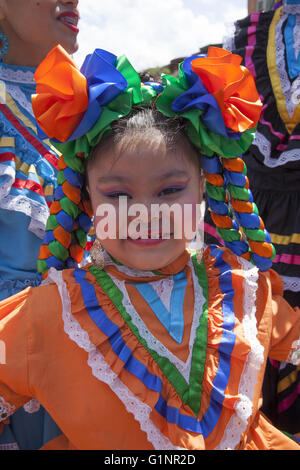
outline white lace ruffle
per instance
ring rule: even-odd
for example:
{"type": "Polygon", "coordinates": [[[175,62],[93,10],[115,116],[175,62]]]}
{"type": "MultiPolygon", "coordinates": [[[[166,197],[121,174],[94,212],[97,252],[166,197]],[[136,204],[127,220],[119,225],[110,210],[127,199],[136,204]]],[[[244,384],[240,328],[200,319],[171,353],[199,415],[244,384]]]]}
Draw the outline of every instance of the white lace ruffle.
{"type": "Polygon", "coordinates": [[[235,31],[236,27],[234,22],[229,22],[231,23],[226,23],[225,26],[226,31],[222,41],[223,43],[222,47],[227,50],[230,51],[232,51],[236,49],[235,42],[235,31]]]}
{"type": "MultiPolygon", "coordinates": [[[[138,330],[140,335],[146,342],[149,348],[161,356],[167,358],[178,370],[183,376],[188,383],[189,381],[192,358],[193,346],[195,339],[197,330],[199,326],[205,300],[203,294],[202,289],[194,272],[194,271],[191,259],[188,264],[193,276],[194,294],[194,316],[191,329],[189,344],[189,355],[185,363],[174,354],[150,332],[143,320],[132,304],[126,288],[125,281],[121,281],[109,274],[111,278],[123,294],[123,298],[122,302],[123,306],[130,316],[134,325],[138,330]]],[[[173,285],[173,282],[165,283],[165,292],[160,292],[164,301],[164,303],[168,305],[169,297],[170,299],[173,285]]],[[[150,283],[157,291],[159,293],[157,282],[150,283]]]]}
{"type": "Polygon", "coordinates": [[[288,357],[286,362],[292,364],[296,366],[300,366],[300,337],[299,339],[295,341],[292,345],[291,351],[288,357]]]}
{"type": "Polygon", "coordinates": [[[284,165],[289,162],[294,162],[300,160],[300,148],[298,148],[283,152],[280,154],[279,158],[272,158],[272,149],[270,141],[262,134],[257,130],[255,138],[252,145],[256,145],[261,153],[264,157],[264,164],[270,168],[275,168],[284,165]]]}
{"type": "Polygon", "coordinates": [[[4,398],[0,396],[0,422],[5,420],[15,412],[16,410],[15,406],[10,404],[11,403],[6,402],[4,398]]]}
{"type": "Polygon", "coordinates": [[[298,4],[285,4],[284,2],[283,7],[283,12],[286,14],[300,15],[300,5],[298,4]]]}
{"type": "Polygon", "coordinates": [[[41,406],[39,402],[35,398],[31,400],[23,406],[24,409],[27,413],[32,414],[37,412],[40,410],[40,406],[41,406]]]}
{"type": "Polygon", "coordinates": [[[46,224],[49,214],[49,210],[46,205],[42,205],[28,197],[20,195],[18,196],[13,196],[9,194],[12,186],[15,180],[15,168],[4,164],[0,164],[0,175],[1,179],[0,190],[0,208],[12,211],[21,212],[30,217],[31,221],[29,225],[28,230],[36,235],[38,238],[43,239],[46,224]]]}
{"type": "Polygon", "coordinates": [[[9,443],[7,444],[0,444],[0,451],[11,450],[20,450],[20,449],[17,443],[9,443]]]}
{"type": "Polygon", "coordinates": [[[63,309],[62,316],[64,324],[64,330],[71,340],[88,353],[88,364],[91,368],[93,374],[99,381],[106,383],[122,402],[125,406],[127,411],[133,415],[137,422],[139,422],[141,430],[145,432],[149,441],[156,450],[178,450],[172,444],[156,427],[153,423],[150,418],[151,409],[148,405],[144,404],[119,380],[117,375],[113,372],[105,361],[101,353],[91,342],[87,332],[83,330],[79,323],[71,312],[71,303],[68,290],[62,276],[62,272],[57,271],[53,268],[50,268],[48,276],[49,280],[55,282],[58,288],[61,298],[63,309]]]}
{"type": "Polygon", "coordinates": [[[257,380],[258,373],[264,361],[264,349],[257,337],[256,301],[258,273],[258,269],[246,260],[239,258],[241,264],[245,274],[244,285],[244,314],[242,324],[245,336],[251,346],[251,350],[248,355],[244,368],[239,386],[239,399],[235,405],[235,413],[231,418],[227,426],[222,440],[217,449],[224,450],[235,449],[239,443],[242,435],[246,430],[248,425],[248,421],[252,413],[253,409],[252,401],[257,380]]]}
{"type": "Polygon", "coordinates": [[[172,290],[174,286],[174,282],[172,278],[167,278],[158,281],[152,282],[151,285],[167,310],[170,311],[171,299],[172,294],[172,290]]]}
{"type": "Polygon", "coordinates": [[[18,85],[7,83],[5,83],[5,86],[6,90],[16,102],[22,106],[31,116],[34,116],[32,106],[30,100],[29,102],[26,96],[18,85]]]}
{"type": "MultiPolygon", "coordinates": [[[[142,278],[145,277],[157,277],[157,275],[151,271],[146,271],[138,270],[128,267],[124,265],[117,265],[117,269],[122,273],[129,276],[142,278]]],[[[105,266],[109,265],[116,266],[116,264],[105,250],[103,254],[104,258],[104,262],[105,266]]]]}
{"type": "Polygon", "coordinates": [[[281,275],[284,285],[284,289],[286,292],[286,290],[294,292],[300,292],[300,278],[296,277],[290,277],[281,275]]]}
{"type": "Polygon", "coordinates": [[[35,85],[34,76],[34,72],[29,70],[28,71],[24,71],[19,69],[8,68],[2,67],[0,65],[0,80],[7,82],[7,81],[16,83],[21,84],[28,84],[35,85]]]}
{"type": "Polygon", "coordinates": [[[5,197],[9,194],[11,187],[15,180],[15,168],[12,167],[8,165],[2,164],[0,164],[0,175],[1,179],[0,190],[0,205],[1,203],[1,199],[5,197]]]}
{"type": "Polygon", "coordinates": [[[34,233],[38,238],[43,238],[47,220],[49,215],[49,211],[48,207],[40,204],[25,196],[14,196],[8,195],[0,199],[0,208],[5,209],[11,211],[21,212],[30,217],[32,221],[27,229],[34,233]]]}

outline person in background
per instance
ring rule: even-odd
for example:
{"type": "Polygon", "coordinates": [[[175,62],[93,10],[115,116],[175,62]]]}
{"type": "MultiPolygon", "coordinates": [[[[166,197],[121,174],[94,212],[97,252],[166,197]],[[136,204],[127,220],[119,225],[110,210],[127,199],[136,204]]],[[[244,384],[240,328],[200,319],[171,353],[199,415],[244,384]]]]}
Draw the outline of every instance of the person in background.
{"type": "MultiPolygon", "coordinates": [[[[78,48],[78,0],[25,0],[0,0],[0,192],[0,300],[4,299],[30,286],[36,286],[40,282],[36,273],[36,262],[43,237],[56,182],[59,154],[48,140],[41,140],[37,134],[37,127],[31,104],[31,95],[35,93],[34,75],[36,68],[54,46],[60,44],[72,55],[78,48]]],[[[37,401],[33,400],[20,409],[0,431],[0,449],[30,449],[39,448],[60,431],[37,401]]]]}
{"type": "MultiPolygon", "coordinates": [[[[284,283],[284,297],[293,306],[300,306],[300,53],[300,0],[285,0],[281,2],[276,2],[272,10],[253,13],[247,17],[235,23],[235,34],[224,43],[225,48],[242,56],[244,65],[252,72],[263,106],[254,141],[243,156],[248,169],[248,175],[253,195],[277,253],[273,263],[273,269],[281,275],[284,283]]],[[[263,410],[276,426],[285,431],[300,437],[300,368],[273,360],[268,362],[263,390],[264,400],[263,410]]],[[[215,229],[208,210],[205,219],[205,243],[220,243],[219,232],[215,229]]]]}

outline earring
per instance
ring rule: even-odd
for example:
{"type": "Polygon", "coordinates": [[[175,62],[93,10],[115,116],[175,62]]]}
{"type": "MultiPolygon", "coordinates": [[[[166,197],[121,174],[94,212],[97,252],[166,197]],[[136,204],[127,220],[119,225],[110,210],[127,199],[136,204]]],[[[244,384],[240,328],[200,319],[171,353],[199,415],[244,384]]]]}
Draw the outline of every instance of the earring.
{"type": "Polygon", "coordinates": [[[97,238],[90,250],[90,256],[93,264],[99,269],[103,269],[104,267],[104,251],[100,242],[97,238]]]}
{"type": "Polygon", "coordinates": [[[201,263],[203,256],[204,250],[202,247],[200,250],[199,248],[196,252],[196,259],[198,264],[202,264],[201,263]]]}
{"type": "Polygon", "coordinates": [[[5,54],[6,55],[9,49],[9,42],[7,37],[0,29],[0,40],[2,43],[2,47],[0,51],[0,60],[1,62],[3,58],[5,54]]]}

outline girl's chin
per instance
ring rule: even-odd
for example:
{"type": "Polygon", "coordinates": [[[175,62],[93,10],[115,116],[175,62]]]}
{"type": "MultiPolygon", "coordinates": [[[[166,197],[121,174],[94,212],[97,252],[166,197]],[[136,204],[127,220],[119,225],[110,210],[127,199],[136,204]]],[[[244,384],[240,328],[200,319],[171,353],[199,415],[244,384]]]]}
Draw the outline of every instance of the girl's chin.
{"type": "Polygon", "coordinates": [[[149,249],[126,240],[126,244],[123,249],[119,250],[119,257],[117,252],[114,254],[108,250],[113,258],[132,269],[135,269],[143,271],[155,271],[169,265],[182,255],[186,248],[186,246],[177,247],[171,246],[167,244],[168,240],[164,240],[164,242],[157,245],[149,246],[149,249]],[[128,252],[128,257],[123,254],[128,252]]]}

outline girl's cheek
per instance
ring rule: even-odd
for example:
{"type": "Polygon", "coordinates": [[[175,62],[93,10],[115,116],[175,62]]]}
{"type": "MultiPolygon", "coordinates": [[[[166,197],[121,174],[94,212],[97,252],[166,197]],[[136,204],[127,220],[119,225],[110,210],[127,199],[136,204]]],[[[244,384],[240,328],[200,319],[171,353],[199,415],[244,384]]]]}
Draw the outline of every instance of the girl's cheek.
{"type": "Polygon", "coordinates": [[[201,221],[203,217],[202,212],[202,207],[200,203],[193,201],[195,202],[191,202],[185,206],[183,212],[182,229],[185,239],[190,241],[196,236],[201,226],[201,221]]]}

